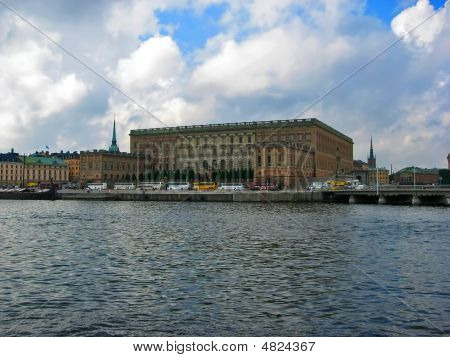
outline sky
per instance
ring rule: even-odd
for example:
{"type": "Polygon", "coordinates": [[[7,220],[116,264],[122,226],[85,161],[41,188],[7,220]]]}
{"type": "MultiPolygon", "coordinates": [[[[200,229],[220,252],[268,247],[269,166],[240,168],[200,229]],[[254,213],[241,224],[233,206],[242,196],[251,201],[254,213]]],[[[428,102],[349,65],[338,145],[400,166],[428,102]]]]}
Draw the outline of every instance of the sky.
{"type": "Polygon", "coordinates": [[[118,141],[121,151],[129,151],[129,129],[184,125],[315,117],[354,139],[354,159],[366,160],[372,135],[378,164],[396,170],[406,166],[445,167],[450,147],[450,5],[443,0],[124,0],[77,1],[73,0],[0,0],[0,151],[6,152],[13,148],[16,152],[31,153],[49,147],[51,151],[106,149],[110,144],[114,115],[117,121],[118,141]],[[1,2],[5,2],[38,28],[153,114],[148,114],[64,52],[3,6],[1,2]],[[425,23],[305,112],[305,108],[433,13],[437,8],[443,8],[425,23]]]}

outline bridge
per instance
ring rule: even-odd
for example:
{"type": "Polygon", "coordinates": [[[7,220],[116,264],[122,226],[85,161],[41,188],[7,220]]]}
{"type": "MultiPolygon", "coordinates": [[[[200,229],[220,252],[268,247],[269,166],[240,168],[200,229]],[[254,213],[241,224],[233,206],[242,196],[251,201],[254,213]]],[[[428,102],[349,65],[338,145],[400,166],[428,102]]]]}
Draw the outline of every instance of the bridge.
{"type": "Polygon", "coordinates": [[[351,189],[333,190],[323,191],[323,197],[325,202],[360,203],[397,204],[430,205],[448,205],[450,196],[450,186],[392,186],[379,186],[379,188],[374,187],[362,190],[351,189]]]}

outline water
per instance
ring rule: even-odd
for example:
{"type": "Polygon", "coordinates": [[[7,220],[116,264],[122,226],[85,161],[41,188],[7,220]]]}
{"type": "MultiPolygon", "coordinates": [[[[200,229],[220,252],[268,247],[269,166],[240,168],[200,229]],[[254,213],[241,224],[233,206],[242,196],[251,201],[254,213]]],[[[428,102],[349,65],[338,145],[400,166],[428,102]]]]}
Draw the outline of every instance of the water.
{"type": "Polygon", "coordinates": [[[78,202],[0,201],[0,336],[260,336],[266,335],[383,336],[440,336],[450,334],[450,274],[449,208],[363,205],[132,202],[78,202]]]}

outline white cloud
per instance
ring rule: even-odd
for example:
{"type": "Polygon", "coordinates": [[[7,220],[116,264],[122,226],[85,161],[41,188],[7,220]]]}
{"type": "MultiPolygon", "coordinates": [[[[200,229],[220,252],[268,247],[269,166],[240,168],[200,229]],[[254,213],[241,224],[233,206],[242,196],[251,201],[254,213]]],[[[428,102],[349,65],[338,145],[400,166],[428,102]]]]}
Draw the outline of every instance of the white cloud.
{"type": "Polygon", "coordinates": [[[111,76],[119,85],[123,89],[132,93],[144,91],[156,87],[163,89],[167,89],[176,78],[180,75],[184,68],[184,62],[178,47],[176,43],[168,36],[159,36],[151,38],[144,42],[128,57],[119,60],[117,67],[111,76]]]}
{"type": "Polygon", "coordinates": [[[9,16],[2,16],[2,30],[5,35],[0,43],[0,66],[2,70],[0,74],[0,92],[2,96],[0,103],[0,120],[2,127],[0,134],[1,147],[7,147],[13,145],[16,138],[20,137],[20,132],[30,130],[45,122],[49,116],[59,113],[65,109],[76,104],[88,92],[88,86],[74,74],[63,74],[60,68],[62,60],[62,56],[46,42],[32,33],[29,28],[24,27],[22,22],[9,16]]]}
{"type": "MultiPolygon", "coordinates": [[[[391,25],[392,31],[399,37],[403,36],[433,14],[435,10],[432,4],[430,4],[429,0],[418,0],[416,4],[404,10],[392,20],[391,25]]],[[[447,9],[443,9],[428,20],[406,37],[405,40],[407,43],[411,43],[418,47],[426,47],[430,45],[443,29],[447,20],[446,19],[446,15],[447,9]]]]}
{"type": "Polygon", "coordinates": [[[324,39],[310,31],[297,20],[238,42],[233,39],[222,38],[220,45],[214,43],[214,47],[219,49],[207,57],[202,53],[203,62],[193,72],[191,85],[193,89],[203,93],[214,93],[220,96],[229,97],[243,95],[253,95],[269,89],[289,89],[301,87],[312,80],[317,76],[325,76],[331,65],[335,64],[346,58],[354,51],[345,37],[337,36],[331,40],[324,39]]]}

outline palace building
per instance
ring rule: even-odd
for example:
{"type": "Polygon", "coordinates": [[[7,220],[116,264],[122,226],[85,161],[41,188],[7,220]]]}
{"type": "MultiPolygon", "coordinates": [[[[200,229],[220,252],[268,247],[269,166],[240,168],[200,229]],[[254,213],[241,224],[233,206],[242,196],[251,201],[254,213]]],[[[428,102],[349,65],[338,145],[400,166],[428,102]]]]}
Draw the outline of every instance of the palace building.
{"type": "Polygon", "coordinates": [[[0,153],[0,187],[3,186],[7,187],[10,186],[22,185],[23,163],[19,158],[19,154],[14,152],[14,149],[11,149],[11,152],[7,153],[0,153]]]}
{"type": "Polygon", "coordinates": [[[80,182],[84,185],[91,182],[96,183],[103,182],[107,183],[110,188],[115,182],[126,182],[140,180],[144,180],[144,160],[137,155],[124,152],[120,152],[119,148],[117,144],[115,121],[114,122],[112,140],[109,150],[103,150],[81,151],[80,156],[80,182]]]}
{"type": "Polygon", "coordinates": [[[0,186],[27,186],[50,185],[51,181],[57,184],[66,183],[69,179],[69,167],[64,161],[56,157],[51,157],[37,153],[27,156],[23,156],[16,153],[12,150],[9,154],[0,154],[0,186]]]}
{"type": "Polygon", "coordinates": [[[199,125],[130,130],[130,153],[145,156],[145,169],[149,171],[148,176],[152,176],[154,172],[165,172],[163,176],[174,177],[193,177],[204,180],[227,181],[244,181],[258,183],[274,183],[286,188],[304,187],[308,179],[314,177],[328,177],[349,174],[353,168],[353,143],[352,139],[327,125],[315,118],[271,121],[242,122],[221,124],[199,125]]]}

